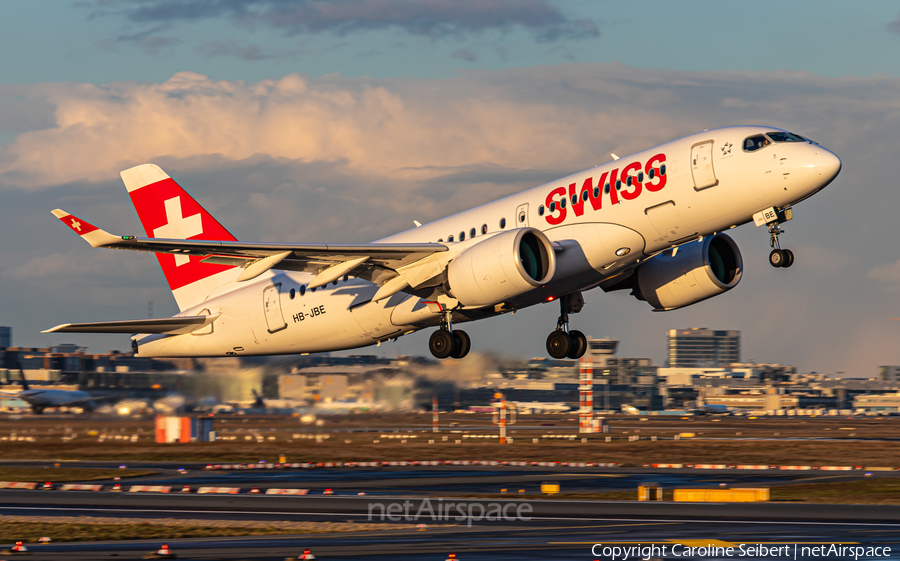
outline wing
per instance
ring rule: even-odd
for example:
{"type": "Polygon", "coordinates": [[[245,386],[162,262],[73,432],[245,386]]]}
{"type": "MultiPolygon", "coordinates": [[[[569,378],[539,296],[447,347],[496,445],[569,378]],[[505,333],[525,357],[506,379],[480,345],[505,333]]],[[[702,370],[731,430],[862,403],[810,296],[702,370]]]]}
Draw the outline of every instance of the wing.
{"type": "Polygon", "coordinates": [[[193,316],[185,316],[155,319],[148,319],[83,323],[70,323],[62,324],[42,332],[44,333],[62,332],[71,333],[128,333],[173,334],[188,333],[201,329],[215,320],[220,314],[213,315],[193,316]]]}
{"type": "Polygon", "coordinates": [[[309,244],[141,238],[133,236],[115,236],[58,208],[53,214],[94,247],[202,257],[203,262],[225,265],[241,266],[244,270],[237,280],[244,281],[257,277],[277,265],[277,269],[312,272],[318,274],[310,284],[310,288],[321,286],[348,274],[376,283],[386,289],[375,296],[378,301],[408,287],[422,286],[428,279],[433,278],[444,269],[436,262],[427,262],[429,257],[449,250],[445,244],[432,243],[309,244]]]}

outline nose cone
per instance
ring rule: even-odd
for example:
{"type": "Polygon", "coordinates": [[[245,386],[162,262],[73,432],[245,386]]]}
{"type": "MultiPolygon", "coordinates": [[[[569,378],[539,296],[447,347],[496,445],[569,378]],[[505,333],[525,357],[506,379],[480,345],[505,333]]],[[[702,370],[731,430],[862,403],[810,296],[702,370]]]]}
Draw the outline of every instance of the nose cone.
{"type": "Polygon", "coordinates": [[[823,180],[822,185],[823,187],[833,181],[842,169],[842,163],[839,157],[835,154],[821,147],[817,147],[814,166],[823,180]]]}

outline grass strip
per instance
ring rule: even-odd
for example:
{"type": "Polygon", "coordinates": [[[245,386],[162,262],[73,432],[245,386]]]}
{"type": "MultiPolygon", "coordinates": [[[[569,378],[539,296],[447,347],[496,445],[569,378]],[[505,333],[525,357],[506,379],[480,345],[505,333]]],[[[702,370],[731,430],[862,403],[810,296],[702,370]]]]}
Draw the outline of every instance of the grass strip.
{"type": "Polygon", "coordinates": [[[331,533],[404,529],[415,528],[414,524],[344,523],[332,522],[290,522],[218,520],[153,519],[132,519],[73,517],[0,516],[0,544],[11,544],[17,541],[23,541],[27,544],[36,544],[41,537],[50,537],[53,542],[105,541],[142,539],[153,540],[165,540],[191,538],[331,533]]]}
{"type": "Polygon", "coordinates": [[[157,471],[143,470],[113,469],[92,468],[14,467],[0,467],[0,481],[43,482],[50,481],[54,483],[106,480],[116,477],[126,478],[157,474],[157,471]]]}

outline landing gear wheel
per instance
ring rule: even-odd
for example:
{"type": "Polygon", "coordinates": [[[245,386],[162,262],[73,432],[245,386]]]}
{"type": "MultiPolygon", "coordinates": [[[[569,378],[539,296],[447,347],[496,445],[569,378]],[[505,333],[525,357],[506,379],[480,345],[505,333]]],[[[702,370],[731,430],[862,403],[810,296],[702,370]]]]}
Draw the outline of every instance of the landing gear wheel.
{"type": "Polygon", "coordinates": [[[571,359],[580,359],[585,353],[587,349],[587,340],[585,335],[581,332],[576,330],[569,331],[570,345],[570,349],[566,356],[571,359]]]}
{"type": "Polygon", "coordinates": [[[429,342],[429,350],[435,358],[442,359],[446,358],[452,355],[456,347],[458,347],[457,340],[450,331],[442,329],[437,329],[431,336],[429,342]]]}
{"type": "Polygon", "coordinates": [[[769,255],[769,262],[772,266],[777,268],[784,267],[787,258],[784,251],[777,249],[773,249],[769,255]]]}
{"type": "Polygon", "coordinates": [[[566,358],[573,344],[569,334],[561,330],[558,330],[551,332],[547,339],[546,346],[549,355],[553,358],[558,359],[562,359],[566,358]]]}
{"type": "Polygon", "coordinates": [[[463,331],[459,330],[454,330],[452,335],[456,343],[454,351],[450,356],[455,359],[461,359],[466,356],[471,348],[471,341],[469,336],[463,331]]]}
{"type": "Polygon", "coordinates": [[[788,249],[781,250],[784,254],[785,258],[784,264],[781,266],[784,268],[788,268],[792,266],[794,262],[794,255],[792,251],[788,249]]]}

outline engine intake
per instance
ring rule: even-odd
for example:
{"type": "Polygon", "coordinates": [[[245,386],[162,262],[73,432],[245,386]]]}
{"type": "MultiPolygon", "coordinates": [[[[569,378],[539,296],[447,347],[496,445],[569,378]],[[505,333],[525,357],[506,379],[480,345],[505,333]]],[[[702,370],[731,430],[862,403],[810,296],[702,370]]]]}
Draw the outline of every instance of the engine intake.
{"type": "Polygon", "coordinates": [[[468,248],[447,266],[447,279],[450,294],[466,307],[481,307],[494,305],[506,301],[543,285],[552,279],[556,270],[556,258],[550,240],[540,231],[533,228],[519,228],[495,235],[468,248]]]}
{"type": "Polygon", "coordinates": [[[635,271],[636,296],[654,306],[654,311],[667,311],[684,307],[728,291],[737,285],[742,275],[742,258],[736,243],[724,233],[683,245],[650,258],[635,271]]]}

